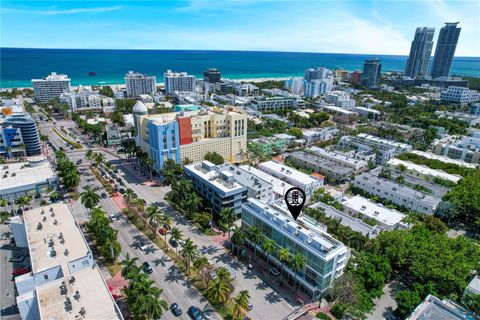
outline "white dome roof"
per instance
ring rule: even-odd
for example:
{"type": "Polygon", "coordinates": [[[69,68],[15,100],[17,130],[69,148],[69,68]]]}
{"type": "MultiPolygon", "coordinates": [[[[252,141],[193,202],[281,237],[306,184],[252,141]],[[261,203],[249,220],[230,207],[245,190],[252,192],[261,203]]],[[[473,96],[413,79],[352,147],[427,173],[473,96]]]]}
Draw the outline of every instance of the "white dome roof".
{"type": "Polygon", "coordinates": [[[133,113],[148,113],[148,110],[144,103],[140,101],[137,101],[132,110],[133,113]]]}

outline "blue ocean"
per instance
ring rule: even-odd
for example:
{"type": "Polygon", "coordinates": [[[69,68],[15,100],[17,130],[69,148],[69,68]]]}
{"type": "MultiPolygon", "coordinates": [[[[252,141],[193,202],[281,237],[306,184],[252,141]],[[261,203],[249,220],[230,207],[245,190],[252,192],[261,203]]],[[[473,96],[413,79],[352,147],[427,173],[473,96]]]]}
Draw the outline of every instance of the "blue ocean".
{"type": "MultiPolygon", "coordinates": [[[[118,84],[124,82],[123,78],[126,72],[130,70],[156,76],[158,82],[163,82],[163,74],[166,70],[185,71],[196,76],[200,77],[205,69],[214,67],[220,70],[224,78],[237,79],[284,77],[302,75],[305,68],[323,66],[331,69],[340,68],[351,71],[356,70],[361,70],[365,59],[376,57],[382,60],[382,71],[404,71],[407,56],[348,54],[285,52],[222,51],[174,50],[109,50],[0,48],[1,66],[0,88],[31,87],[31,79],[44,77],[53,71],[66,74],[72,79],[72,85],[118,84]],[[95,72],[95,76],[88,75],[95,72]]],[[[480,57],[455,57],[451,69],[451,75],[480,76],[480,57]]]]}

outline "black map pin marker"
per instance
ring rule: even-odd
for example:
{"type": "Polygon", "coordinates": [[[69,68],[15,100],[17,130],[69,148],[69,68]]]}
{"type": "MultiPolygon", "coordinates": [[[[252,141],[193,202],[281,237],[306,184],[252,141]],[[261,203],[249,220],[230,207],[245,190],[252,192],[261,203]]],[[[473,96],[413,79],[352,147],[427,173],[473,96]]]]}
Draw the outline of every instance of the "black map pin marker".
{"type": "Polygon", "coordinates": [[[293,187],[288,190],[285,194],[285,201],[290,212],[295,221],[298,217],[304,205],[306,200],[306,196],[304,191],[301,189],[297,187],[293,187]]]}

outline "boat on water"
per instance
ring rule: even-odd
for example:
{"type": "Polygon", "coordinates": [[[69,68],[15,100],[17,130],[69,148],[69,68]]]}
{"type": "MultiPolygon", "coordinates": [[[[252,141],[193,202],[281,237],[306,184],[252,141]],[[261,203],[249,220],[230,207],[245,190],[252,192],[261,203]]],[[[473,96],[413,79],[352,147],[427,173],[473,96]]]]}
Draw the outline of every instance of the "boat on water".
{"type": "Polygon", "coordinates": [[[92,71],[88,72],[88,75],[91,76],[95,76],[98,74],[96,72],[92,71]]]}

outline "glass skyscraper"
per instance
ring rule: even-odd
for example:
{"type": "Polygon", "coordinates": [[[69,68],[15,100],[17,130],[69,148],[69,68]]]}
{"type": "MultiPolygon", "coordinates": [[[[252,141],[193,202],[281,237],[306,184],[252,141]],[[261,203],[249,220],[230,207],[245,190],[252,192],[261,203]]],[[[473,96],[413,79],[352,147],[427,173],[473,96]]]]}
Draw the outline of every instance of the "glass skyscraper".
{"type": "Polygon", "coordinates": [[[415,78],[418,76],[426,76],[427,74],[430,60],[433,44],[433,38],[435,30],[434,28],[429,28],[425,27],[421,28],[420,27],[416,29],[414,40],[412,42],[410,52],[407,61],[404,75],[411,78],[415,78]]]}
{"type": "Polygon", "coordinates": [[[366,59],[364,65],[364,70],[362,76],[362,81],[364,85],[370,88],[373,88],[378,87],[381,75],[381,66],[380,59],[366,59]]]}
{"type": "Polygon", "coordinates": [[[455,51],[458,41],[461,29],[457,27],[458,22],[453,23],[446,23],[444,27],[440,31],[438,38],[434,57],[433,62],[431,69],[430,76],[433,78],[444,77],[448,77],[451,65],[454,55],[455,51]]]}

